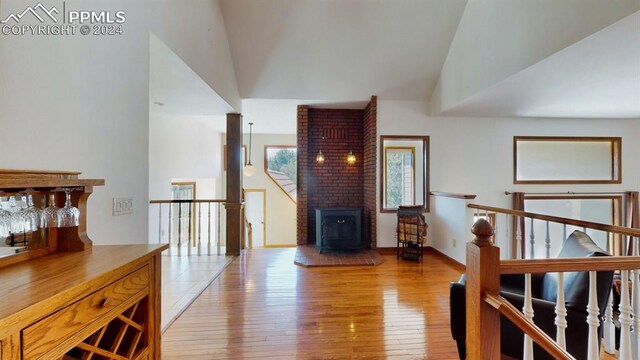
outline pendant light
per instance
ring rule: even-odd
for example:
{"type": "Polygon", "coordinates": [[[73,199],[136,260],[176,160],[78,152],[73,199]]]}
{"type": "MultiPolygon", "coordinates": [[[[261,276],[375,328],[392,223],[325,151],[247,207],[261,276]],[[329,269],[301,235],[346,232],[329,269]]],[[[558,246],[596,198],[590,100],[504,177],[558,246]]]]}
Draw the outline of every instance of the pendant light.
{"type": "Polygon", "coordinates": [[[245,176],[250,177],[254,175],[256,170],[255,169],[251,162],[252,139],[252,127],[253,123],[251,121],[249,124],[250,128],[249,145],[249,154],[248,161],[244,168],[243,172],[245,176]]]}

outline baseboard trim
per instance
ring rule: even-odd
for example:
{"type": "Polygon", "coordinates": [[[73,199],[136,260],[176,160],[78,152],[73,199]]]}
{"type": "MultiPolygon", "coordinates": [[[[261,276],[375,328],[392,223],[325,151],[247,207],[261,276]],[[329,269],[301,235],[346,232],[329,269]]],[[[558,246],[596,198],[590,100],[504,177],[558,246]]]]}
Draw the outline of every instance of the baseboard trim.
{"type": "MultiPolygon", "coordinates": [[[[452,258],[432,247],[427,246],[423,248],[423,253],[429,253],[434,255],[440,258],[445,262],[461,272],[465,272],[467,267],[463,264],[452,258]]],[[[397,247],[379,247],[375,249],[381,254],[384,255],[397,255],[397,247]]]]}
{"type": "Polygon", "coordinates": [[[430,252],[441,258],[450,265],[457,269],[458,270],[464,272],[466,271],[466,266],[463,264],[443,253],[436,249],[432,247],[428,247],[424,250],[427,252],[430,252]]]}

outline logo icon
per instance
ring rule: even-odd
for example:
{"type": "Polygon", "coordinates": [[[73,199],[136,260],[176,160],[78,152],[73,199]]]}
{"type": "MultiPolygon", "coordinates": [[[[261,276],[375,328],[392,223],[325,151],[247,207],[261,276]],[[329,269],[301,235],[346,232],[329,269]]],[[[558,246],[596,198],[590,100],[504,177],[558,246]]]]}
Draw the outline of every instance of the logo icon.
{"type": "Polygon", "coordinates": [[[4,20],[0,21],[0,23],[5,24],[12,20],[16,23],[20,23],[21,19],[28,13],[30,13],[38,19],[41,23],[45,22],[44,16],[48,16],[52,20],[57,23],[58,21],[54,14],[59,14],[59,10],[55,7],[52,7],[49,11],[42,3],[38,3],[35,7],[28,6],[22,13],[16,14],[12,13],[4,20]],[[39,14],[38,9],[41,13],[45,13],[43,15],[39,14]]]}

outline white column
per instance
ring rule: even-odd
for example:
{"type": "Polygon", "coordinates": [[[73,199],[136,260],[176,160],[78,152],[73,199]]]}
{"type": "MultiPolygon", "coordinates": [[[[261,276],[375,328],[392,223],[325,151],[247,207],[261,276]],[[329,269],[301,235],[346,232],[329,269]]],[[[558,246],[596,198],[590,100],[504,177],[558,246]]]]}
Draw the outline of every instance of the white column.
{"type": "Polygon", "coordinates": [[[597,297],[596,278],[597,272],[593,271],[589,271],[589,301],[587,307],[587,323],[589,324],[588,347],[588,360],[595,360],[599,359],[598,333],[599,321],[598,317],[599,311],[597,301],[598,301],[597,297]]]}
{"type": "Polygon", "coordinates": [[[639,338],[640,332],[640,286],[638,278],[639,274],[638,270],[634,270],[631,272],[632,278],[632,304],[633,326],[633,330],[631,340],[631,345],[632,355],[633,359],[638,359],[639,353],[639,346],[640,342],[639,338]]]}
{"type": "Polygon", "coordinates": [[[530,228],[531,226],[530,233],[530,258],[533,259],[535,258],[535,248],[534,250],[535,244],[534,224],[534,220],[532,217],[530,220],[530,228]]]}
{"type": "Polygon", "coordinates": [[[550,253],[551,243],[549,227],[549,221],[546,221],[546,237],[545,242],[546,254],[546,258],[550,258],[550,253]]]}
{"type": "Polygon", "coordinates": [[[565,304],[564,287],[564,273],[558,273],[557,296],[557,301],[555,309],[556,316],[555,319],[555,324],[557,328],[556,341],[560,347],[566,350],[566,343],[565,330],[567,327],[567,323],[566,318],[567,312],[565,304]]]}
{"type": "Polygon", "coordinates": [[[626,360],[631,359],[631,338],[630,334],[631,316],[631,310],[628,287],[629,275],[629,271],[624,269],[621,273],[621,289],[620,312],[621,334],[619,353],[619,359],[626,360]]]}
{"type": "Polygon", "coordinates": [[[613,289],[609,296],[609,297],[605,314],[604,325],[604,341],[605,351],[610,354],[615,354],[615,326],[613,322],[613,289]]]}
{"type": "MultiPolygon", "coordinates": [[[[531,274],[525,274],[525,295],[523,311],[526,319],[533,320],[534,314],[532,305],[531,282],[531,274]]],[[[532,340],[529,336],[525,334],[524,339],[523,360],[533,360],[533,344],[532,340]]]]}

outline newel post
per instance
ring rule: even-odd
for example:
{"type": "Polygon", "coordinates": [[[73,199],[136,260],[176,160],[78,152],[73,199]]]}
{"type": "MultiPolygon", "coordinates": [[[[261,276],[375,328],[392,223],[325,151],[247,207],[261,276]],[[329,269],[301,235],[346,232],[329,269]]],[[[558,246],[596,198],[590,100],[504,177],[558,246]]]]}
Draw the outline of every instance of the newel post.
{"type": "Polygon", "coordinates": [[[498,295],[500,286],[500,249],[494,245],[490,240],[494,233],[491,225],[485,219],[480,219],[473,226],[471,230],[475,237],[474,241],[467,244],[466,251],[466,347],[468,360],[500,359],[500,315],[496,310],[483,300],[483,294],[488,293],[498,295]]]}

